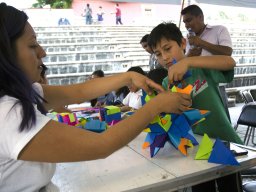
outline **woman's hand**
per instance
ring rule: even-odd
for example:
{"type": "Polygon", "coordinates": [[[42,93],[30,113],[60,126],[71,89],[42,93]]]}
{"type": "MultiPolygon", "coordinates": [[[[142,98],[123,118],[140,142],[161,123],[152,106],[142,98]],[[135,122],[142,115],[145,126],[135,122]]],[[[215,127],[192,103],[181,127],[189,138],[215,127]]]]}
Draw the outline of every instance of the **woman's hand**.
{"type": "Polygon", "coordinates": [[[175,113],[179,114],[183,112],[184,111],[188,110],[188,108],[192,105],[192,101],[190,95],[186,94],[178,93],[174,93],[169,91],[165,91],[157,95],[158,96],[154,99],[158,102],[156,102],[156,106],[158,109],[160,114],[161,112],[170,113],[175,113]]]}
{"type": "MultiPolygon", "coordinates": [[[[163,87],[151,80],[145,76],[135,72],[128,72],[130,76],[131,80],[131,84],[135,85],[137,87],[142,89],[147,92],[148,95],[150,95],[153,93],[153,89],[154,90],[158,92],[162,92],[164,91],[163,87]]],[[[129,86],[131,85],[126,85],[129,86]]]]}

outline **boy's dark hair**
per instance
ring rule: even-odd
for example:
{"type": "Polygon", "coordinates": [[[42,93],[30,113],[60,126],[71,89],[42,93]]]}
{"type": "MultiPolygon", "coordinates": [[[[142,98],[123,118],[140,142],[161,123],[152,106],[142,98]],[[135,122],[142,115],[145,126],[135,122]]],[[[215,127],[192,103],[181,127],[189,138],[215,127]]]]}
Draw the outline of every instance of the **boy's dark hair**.
{"type": "Polygon", "coordinates": [[[168,71],[164,68],[155,68],[157,69],[150,70],[148,73],[147,77],[155,82],[160,85],[162,85],[162,82],[164,78],[168,75],[168,71]]]}
{"type": "Polygon", "coordinates": [[[21,37],[24,32],[24,29],[27,22],[28,18],[25,12],[19,10],[11,6],[8,6],[4,3],[0,3],[0,62],[0,99],[4,96],[9,96],[17,99],[16,104],[20,104],[22,107],[22,113],[21,111],[22,119],[19,128],[20,132],[26,129],[29,130],[36,121],[36,114],[34,104],[36,104],[38,109],[43,113],[47,113],[42,104],[41,100],[46,101],[38,95],[32,87],[31,82],[26,75],[22,70],[16,58],[16,42],[19,37],[21,37]]]}
{"type": "Polygon", "coordinates": [[[95,75],[99,77],[104,77],[104,72],[101,70],[97,70],[93,72],[92,75],[95,75]]]}
{"type": "Polygon", "coordinates": [[[203,14],[203,12],[199,6],[195,5],[191,5],[189,6],[188,6],[181,11],[181,15],[190,14],[194,16],[204,15],[203,14]]]}
{"type": "Polygon", "coordinates": [[[149,36],[148,43],[152,50],[156,47],[157,43],[159,43],[162,38],[166,38],[167,40],[171,40],[176,41],[179,46],[181,45],[183,37],[181,32],[179,28],[173,23],[169,22],[170,23],[163,22],[154,28],[151,32],[149,36]]]}
{"type": "Polygon", "coordinates": [[[143,75],[147,75],[146,74],[141,67],[137,66],[133,67],[132,67],[127,70],[130,71],[131,71],[139,73],[143,75]]]}
{"type": "Polygon", "coordinates": [[[140,43],[147,42],[149,37],[149,34],[144,35],[141,39],[140,42],[140,43]]]}

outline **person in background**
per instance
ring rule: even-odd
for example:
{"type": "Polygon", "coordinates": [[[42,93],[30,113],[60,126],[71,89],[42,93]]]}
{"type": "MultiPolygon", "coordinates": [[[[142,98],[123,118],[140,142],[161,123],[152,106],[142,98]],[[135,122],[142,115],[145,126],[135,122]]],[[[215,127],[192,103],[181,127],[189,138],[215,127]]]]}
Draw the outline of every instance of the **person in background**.
{"type": "Polygon", "coordinates": [[[103,71],[101,70],[95,70],[91,75],[90,79],[99,78],[106,76],[105,75],[103,71]]]}
{"type": "Polygon", "coordinates": [[[0,82],[0,125],[0,172],[1,178],[0,187],[1,191],[11,192],[30,191],[43,191],[47,189],[55,172],[56,163],[65,162],[73,162],[86,161],[105,158],[114,152],[126,145],[145,129],[148,124],[158,115],[163,112],[168,113],[180,113],[188,108],[191,104],[190,96],[185,94],[172,93],[164,91],[161,87],[145,76],[130,71],[125,73],[101,78],[97,78],[78,84],[53,86],[45,84],[33,83],[39,81],[43,63],[42,60],[46,54],[42,47],[38,44],[34,30],[27,20],[29,19],[24,12],[17,9],[4,3],[0,3],[0,82]],[[47,110],[60,106],[88,101],[99,96],[127,85],[134,85],[145,90],[148,94],[152,93],[153,89],[157,90],[161,93],[147,103],[128,118],[121,121],[100,134],[90,131],[61,123],[51,119],[45,115],[47,110]],[[38,93],[33,87],[38,86],[38,93]]]}
{"type": "Polygon", "coordinates": [[[164,68],[155,68],[157,69],[150,70],[147,75],[147,77],[155,82],[160,85],[162,85],[162,83],[165,77],[166,78],[168,75],[168,71],[164,68]]]}
{"type": "Polygon", "coordinates": [[[125,87],[122,87],[116,91],[115,90],[115,95],[113,105],[117,106],[121,106],[125,97],[129,94],[129,90],[127,86],[123,86],[125,87]]]}
{"type": "MultiPolygon", "coordinates": [[[[91,101],[91,106],[98,107],[104,106],[107,105],[118,105],[122,104],[122,102],[124,98],[129,93],[129,89],[125,86],[117,90],[111,92],[105,95],[92,100],[91,101]]],[[[101,70],[97,70],[93,72],[91,76],[91,79],[104,77],[105,76],[103,71],[101,70]]]]}
{"type": "Polygon", "coordinates": [[[121,10],[118,3],[115,5],[115,11],[116,21],[116,25],[120,24],[123,25],[121,15],[121,10]]]}
{"type": "Polygon", "coordinates": [[[104,19],[103,18],[104,13],[102,9],[102,5],[101,7],[100,5],[97,13],[97,20],[100,25],[102,23],[104,19]]]}
{"type": "Polygon", "coordinates": [[[91,9],[90,4],[87,4],[84,10],[83,17],[84,15],[85,19],[86,25],[91,25],[92,23],[92,7],[91,9]]]}
{"type": "MultiPolygon", "coordinates": [[[[42,64],[41,67],[42,69],[40,74],[40,78],[38,82],[38,83],[43,84],[48,84],[48,80],[46,76],[46,72],[48,69],[46,65],[44,64],[42,64]]],[[[60,113],[65,112],[71,113],[71,112],[68,108],[68,106],[63,106],[65,107],[59,107],[54,109],[50,109],[48,112],[54,112],[52,111],[60,113]]],[[[35,89],[39,87],[37,86],[35,86],[35,89]]],[[[37,90],[38,93],[41,90],[37,90]]]]}
{"type": "MultiPolygon", "coordinates": [[[[183,80],[184,83],[195,85],[193,83],[200,81],[196,86],[199,89],[192,91],[192,108],[209,110],[211,113],[206,120],[193,127],[193,132],[202,135],[206,133],[209,137],[222,139],[223,140],[243,144],[243,143],[231,125],[225,112],[218,89],[218,83],[223,82],[229,82],[233,80],[233,71],[235,66],[235,62],[233,58],[229,56],[220,55],[210,56],[202,56],[186,57],[184,50],[186,47],[186,40],[183,36],[179,28],[173,23],[161,23],[151,31],[148,43],[154,52],[160,64],[168,69],[168,78],[164,79],[163,84],[164,88],[168,91],[170,84],[183,80]],[[190,69],[192,75],[184,80],[182,76],[190,69]]],[[[228,191],[237,192],[241,192],[241,179],[238,174],[232,174],[218,179],[217,180],[218,188],[216,188],[215,180],[203,183],[192,187],[193,192],[200,192],[204,191],[211,192],[224,192],[228,191]]]]}
{"type": "MultiPolygon", "coordinates": [[[[232,52],[232,43],[230,35],[226,27],[221,25],[216,25],[212,26],[204,23],[204,16],[203,12],[199,6],[195,5],[190,5],[182,10],[181,13],[186,28],[189,29],[195,33],[195,36],[188,36],[188,42],[186,48],[186,55],[190,57],[195,56],[224,55],[231,56],[232,52]],[[191,46],[193,47],[191,50],[191,46]]],[[[228,108],[228,103],[227,94],[225,90],[225,84],[221,83],[219,87],[220,96],[221,96],[224,107],[230,121],[230,116],[228,108]]]]}
{"type": "Polygon", "coordinates": [[[145,35],[141,38],[140,43],[143,49],[149,53],[150,54],[149,65],[150,70],[157,68],[161,68],[161,66],[158,62],[155,56],[155,55],[152,50],[148,45],[148,41],[147,43],[149,35],[150,34],[147,34],[145,35]]]}
{"type": "Polygon", "coordinates": [[[128,94],[130,92],[127,86],[123,86],[125,87],[122,87],[117,90],[113,91],[110,93],[106,95],[106,97],[105,102],[100,106],[112,105],[121,107],[122,106],[124,105],[122,104],[124,99],[128,94]]]}
{"type": "MultiPolygon", "coordinates": [[[[97,98],[92,99],[90,102],[92,107],[99,107],[103,105],[106,101],[107,95],[102,95],[104,96],[101,96],[97,98]]],[[[105,76],[104,72],[101,70],[95,70],[91,75],[90,79],[99,78],[101,78],[105,76]]]]}
{"type": "MultiPolygon", "coordinates": [[[[133,110],[135,109],[136,110],[142,107],[141,97],[142,95],[142,89],[141,89],[138,87],[133,85],[129,85],[131,86],[128,86],[129,91],[130,91],[127,96],[123,99],[123,106],[121,106],[121,111],[123,112],[133,110]]],[[[141,67],[137,66],[136,67],[132,67],[128,69],[128,71],[132,71],[140,74],[145,76],[146,74],[141,67]]]]}
{"type": "Polygon", "coordinates": [[[62,25],[70,25],[70,23],[68,19],[66,18],[61,18],[58,20],[58,24],[59,26],[62,25]]]}

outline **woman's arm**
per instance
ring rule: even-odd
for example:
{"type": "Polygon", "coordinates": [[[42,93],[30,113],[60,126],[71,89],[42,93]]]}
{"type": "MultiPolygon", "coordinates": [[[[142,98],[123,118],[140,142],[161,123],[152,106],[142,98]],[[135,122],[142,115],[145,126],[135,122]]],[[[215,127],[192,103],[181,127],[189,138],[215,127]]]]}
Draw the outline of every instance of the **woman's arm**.
{"type": "Polygon", "coordinates": [[[179,113],[187,109],[191,104],[190,96],[184,94],[165,92],[163,92],[147,103],[133,115],[113,126],[101,133],[96,133],[63,124],[52,120],[45,125],[42,129],[26,146],[20,153],[18,158],[21,160],[37,161],[42,162],[69,162],[89,160],[104,158],[108,156],[115,151],[127,144],[133,139],[153,120],[155,116],[162,112],[171,113],[179,113]]]}
{"type": "Polygon", "coordinates": [[[150,94],[152,88],[160,92],[163,91],[163,88],[146,77],[137,73],[133,72],[128,72],[120,74],[102,78],[97,78],[78,84],[63,86],[57,86],[43,85],[44,98],[45,98],[47,102],[45,106],[49,109],[55,108],[59,106],[64,106],[69,104],[80,103],[87,101],[110,92],[119,88],[130,84],[134,84],[138,87],[143,89],[150,94]]]}

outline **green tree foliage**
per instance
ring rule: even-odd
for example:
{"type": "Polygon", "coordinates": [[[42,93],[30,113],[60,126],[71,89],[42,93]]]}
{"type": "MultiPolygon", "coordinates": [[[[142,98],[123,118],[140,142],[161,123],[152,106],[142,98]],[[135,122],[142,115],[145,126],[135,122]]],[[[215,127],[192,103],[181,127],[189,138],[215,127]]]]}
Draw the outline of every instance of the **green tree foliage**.
{"type": "Polygon", "coordinates": [[[245,15],[241,13],[238,14],[238,19],[239,17],[241,21],[248,21],[248,17],[245,15]]]}
{"type": "Polygon", "coordinates": [[[34,3],[32,6],[32,7],[37,8],[41,8],[45,6],[46,5],[50,5],[52,9],[53,8],[70,8],[72,4],[72,0],[37,0],[37,3],[34,3]]]}
{"type": "Polygon", "coordinates": [[[224,20],[228,20],[229,18],[224,11],[220,11],[219,14],[220,18],[224,20]]]}

